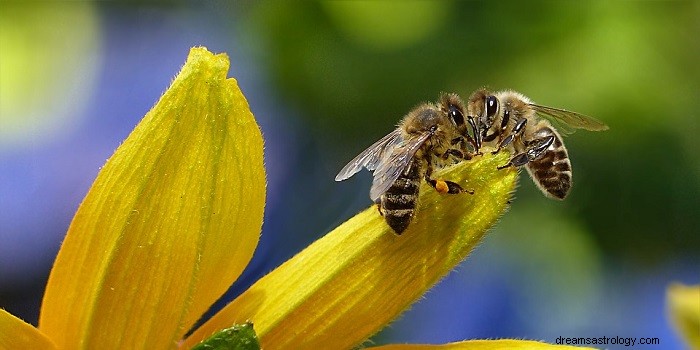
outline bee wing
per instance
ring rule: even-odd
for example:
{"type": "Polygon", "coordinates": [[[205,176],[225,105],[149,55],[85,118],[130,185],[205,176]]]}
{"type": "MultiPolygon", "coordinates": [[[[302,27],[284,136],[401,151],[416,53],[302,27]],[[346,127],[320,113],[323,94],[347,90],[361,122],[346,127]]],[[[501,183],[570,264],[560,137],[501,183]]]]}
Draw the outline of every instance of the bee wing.
{"type": "Polygon", "coordinates": [[[371,171],[375,169],[380,159],[387,149],[401,141],[401,134],[400,129],[396,129],[370,146],[344,166],[336,176],[334,181],[342,181],[352,176],[364,167],[371,171]]]}
{"type": "Polygon", "coordinates": [[[537,113],[557,122],[563,127],[561,131],[565,133],[569,133],[573,132],[573,129],[583,129],[591,131],[599,131],[608,130],[609,127],[604,123],[594,118],[575,112],[557,108],[533,104],[529,105],[538,112],[537,113]]]}
{"type": "Polygon", "coordinates": [[[431,132],[426,132],[416,137],[404,141],[392,148],[391,152],[386,153],[379,162],[374,174],[373,183],[370,192],[370,197],[372,201],[376,201],[383,193],[387,191],[398,178],[410,165],[417,151],[426,141],[432,134],[431,132]]]}

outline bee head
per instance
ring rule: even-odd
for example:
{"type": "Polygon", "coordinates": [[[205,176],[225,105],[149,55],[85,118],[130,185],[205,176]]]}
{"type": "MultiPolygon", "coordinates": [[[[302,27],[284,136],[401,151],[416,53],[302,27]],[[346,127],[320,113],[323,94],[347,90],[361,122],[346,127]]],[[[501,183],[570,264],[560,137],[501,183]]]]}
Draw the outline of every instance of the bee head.
{"type": "Polygon", "coordinates": [[[406,115],[400,124],[400,127],[406,132],[410,134],[421,133],[426,131],[435,132],[440,126],[440,111],[433,105],[425,103],[415,108],[406,115]]]}

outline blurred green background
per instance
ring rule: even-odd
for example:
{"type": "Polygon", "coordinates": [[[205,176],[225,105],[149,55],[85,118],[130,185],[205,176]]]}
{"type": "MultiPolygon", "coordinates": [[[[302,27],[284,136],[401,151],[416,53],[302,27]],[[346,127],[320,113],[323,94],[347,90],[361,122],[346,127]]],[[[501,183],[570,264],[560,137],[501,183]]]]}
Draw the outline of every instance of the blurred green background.
{"type": "Polygon", "coordinates": [[[229,292],[228,299],[323,234],[368,205],[369,173],[365,172],[348,181],[336,184],[332,177],[351,158],[392,129],[403,114],[421,102],[435,100],[441,92],[457,92],[466,98],[477,87],[518,90],[538,103],[577,111],[605,121],[611,130],[600,133],[579,131],[565,139],[574,169],[574,188],[564,203],[545,199],[524,172],[512,208],[472,256],[388,329],[373,338],[371,342],[446,342],[474,338],[523,338],[553,341],[559,336],[660,337],[662,350],[682,347],[668,324],[664,309],[664,290],[670,282],[700,283],[700,117],[700,1],[633,2],[603,1],[474,2],[420,1],[396,2],[343,1],[335,2],[213,2],[179,1],[167,3],[127,2],[0,2],[0,307],[36,323],[43,286],[70,219],[103,162],[155,102],[185,60],[189,47],[200,45],[231,55],[231,76],[237,78],[265,134],[269,186],[263,236],[251,266],[229,292]]]}

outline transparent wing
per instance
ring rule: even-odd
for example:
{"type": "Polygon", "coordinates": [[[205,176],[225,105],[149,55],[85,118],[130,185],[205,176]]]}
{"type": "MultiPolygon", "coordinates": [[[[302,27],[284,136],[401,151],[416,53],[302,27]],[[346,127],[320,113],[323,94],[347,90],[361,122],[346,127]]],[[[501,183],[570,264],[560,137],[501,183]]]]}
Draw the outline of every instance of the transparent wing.
{"type": "Polygon", "coordinates": [[[603,122],[591,117],[579,113],[557,108],[533,104],[530,104],[538,113],[549,119],[553,120],[562,126],[562,132],[569,133],[573,132],[573,129],[583,129],[591,131],[600,131],[607,130],[608,126],[603,122]]]}
{"type": "Polygon", "coordinates": [[[419,136],[402,142],[394,147],[381,158],[374,173],[373,183],[370,192],[370,197],[372,201],[376,201],[383,193],[387,191],[400,175],[403,172],[409,167],[417,151],[433,133],[425,132],[419,136]]]}
{"type": "Polygon", "coordinates": [[[401,141],[401,133],[399,129],[396,129],[370,146],[344,166],[336,176],[334,181],[342,181],[352,176],[364,167],[371,171],[372,171],[376,168],[377,164],[387,149],[401,141]]]}

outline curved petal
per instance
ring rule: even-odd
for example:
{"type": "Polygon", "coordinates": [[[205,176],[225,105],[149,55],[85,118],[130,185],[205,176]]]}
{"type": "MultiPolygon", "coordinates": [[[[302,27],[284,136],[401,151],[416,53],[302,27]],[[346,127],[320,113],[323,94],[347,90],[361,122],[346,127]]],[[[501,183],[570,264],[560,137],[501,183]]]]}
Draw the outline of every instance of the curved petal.
{"type": "Polygon", "coordinates": [[[41,332],[36,328],[2,309],[0,309],[0,349],[45,349],[47,350],[56,349],[55,344],[41,332]]]}
{"type": "Polygon", "coordinates": [[[214,55],[203,48],[193,48],[182,70],[159,101],[106,163],[74,217],[51,273],[41,311],[40,329],[52,338],[60,348],[99,348],[107,343],[112,348],[172,348],[189,328],[231,284],[249,262],[258,240],[263,215],[265,184],[261,133],[235,80],[226,78],[229,62],[225,55],[214,55]]]}
{"type": "Polygon", "coordinates": [[[409,344],[403,345],[390,345],[375,347],[370,349],[383,350],[569,350],[594,349],[589,347],[580,347],[565,345],[555,345],[536,341],[518,340],[505,339],[503,340],[474,340],[437,345],[413,345],[409,344]]]}
{"type": "Polygon", "coordinates": [[[685,340],[690,349],[700,349],[700,285],[688,286],[677,283],[673,283],[667,289],[667,306],[670,317],[677,331],[685,340]]]}
{"type": "Polygon", "coordinates": [[[186,339],[185,346],[192,346],[218,329],[249,320],[255,324],[262,347],[266,349],[341,349],[356,346],[390,322],[466,257],[505,210],[516,183],[517,171],[511,168],[499,171],[495,167],[507,163],[509,155],[505,152],[493,156],[488,153],[472,161],[461,163],[436,174],[474,190],[476,194],[442,195],[427,185],[422,185],[417,216],[405,232],[399,237],[390,229],[374,206],[352,218],[261,279],[186,339]]]}

